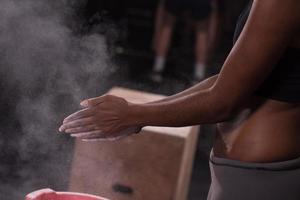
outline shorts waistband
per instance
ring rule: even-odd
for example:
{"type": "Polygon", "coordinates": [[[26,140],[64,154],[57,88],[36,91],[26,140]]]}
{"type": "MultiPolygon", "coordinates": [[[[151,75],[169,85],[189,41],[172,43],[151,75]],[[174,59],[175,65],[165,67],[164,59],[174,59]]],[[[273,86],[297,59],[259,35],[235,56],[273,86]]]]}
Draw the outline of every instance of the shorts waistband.
{"type": "Polygon", "coordinates": [[[215,165],[238,168],[249,169],[257,170],[276,171],[283,171],[300,169],[300,157],[293,159],[284,161],[276,162],[261,163],[249,162],[242,161],[224,158],[214,156],[213,150],[211,150],[210,157],[210,163],[214,165],[215,165]]]}

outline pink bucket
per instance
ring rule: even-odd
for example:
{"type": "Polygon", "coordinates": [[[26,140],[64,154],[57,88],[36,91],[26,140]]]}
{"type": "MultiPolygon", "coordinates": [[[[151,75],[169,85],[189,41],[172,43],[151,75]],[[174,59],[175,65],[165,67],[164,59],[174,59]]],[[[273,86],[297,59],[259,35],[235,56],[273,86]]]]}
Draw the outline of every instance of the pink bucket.
{"type": "Polygon", "coordinates": [[[108,199],[92,195],[80,193],[64,192],[56,192],[50,189],[43,189],[31,193],[27,195],[25,200],[108,200],[108,199]]]}

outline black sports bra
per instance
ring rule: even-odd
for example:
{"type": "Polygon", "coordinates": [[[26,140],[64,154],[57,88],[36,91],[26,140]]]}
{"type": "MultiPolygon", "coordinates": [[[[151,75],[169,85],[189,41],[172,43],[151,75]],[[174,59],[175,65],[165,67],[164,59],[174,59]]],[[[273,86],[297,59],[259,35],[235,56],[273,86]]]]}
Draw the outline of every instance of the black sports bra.
{"type": "MultiPolygon", "coordinates": [[[[287,102],[296,103],[300,103],[300,49],[289,47],[284,53],[276,65],[271,73],[255,92],[255,96],[256,95],[276,100],[287,102]]],[[[234,36],[234,43],[236,42],[240,34],[241,33],[249,15],[252,4],[252,0],[240,16],[237,24],[234,36]]]]}

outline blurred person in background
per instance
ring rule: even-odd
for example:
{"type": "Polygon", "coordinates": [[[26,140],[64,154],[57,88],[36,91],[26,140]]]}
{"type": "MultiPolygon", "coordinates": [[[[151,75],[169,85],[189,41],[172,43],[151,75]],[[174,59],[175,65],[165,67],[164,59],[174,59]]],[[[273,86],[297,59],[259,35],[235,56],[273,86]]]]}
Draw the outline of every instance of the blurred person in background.
{"type": "Polygon", "coordinates": [[[155,17],[154,28],[154,33],[153,37],[152,46],[153,50],[156,51],[158,40],[162,26],[163,18],[165,14],[164,9],[164,0],[160,0],[156,9],[155,17]]]}
{"type": "Polygon", "coordinates": [[[300,182],[300,50],[300,0],[252,0],[242,13],[237,24],[234,39],[234,45],[219,73],[180,93],[165,98],[159,101],[142,104],[133,104],[120,97],[110,95],[106,95],[86,100],[81,103],[84,108],[69,116],[64,120],[60,130],[86,141],[98,139],[110,139],[117,138],[121,135],[126,136],[138,131],[145,126],[163,126],[176,127],[212,123],[218,123],[216,136],[210,157],[211,183],[208,200],[280,200],[284,199],[293,200],[300,200],[299,188],[300,182]]]}
{"type": "Polygon", "coordinates": [[[212,4],[212,11],[210,16],[209,25],[209,29],[208,33],[209,37],[209,54],[207,55],[211,56],[213,51],[217,44],[220,36],[221,29],[222,13],[224,9],[224,1],[226,0],[211,0],[212,4]]]}
{"type": "Polygon", "coordinates": [[[196,35],[195,54],[196,59],[195,63],[194,74],[194,79],[198,81],[203,79],[205,75],[205,70],[207,62],[208,52],[208,29],[209,19],[211,11],[211,4],[210,0],[164,0],[159,3],[156,15],[154,37],[154,45],[155,56],[154,63],[150,77],[153,81],[158,82],[162,82],[162,73],[165,67],[166,59],[167,55],[170,45],[172,33],[176,20],[182,13],[187,13],[192,19],[196,35]]]}

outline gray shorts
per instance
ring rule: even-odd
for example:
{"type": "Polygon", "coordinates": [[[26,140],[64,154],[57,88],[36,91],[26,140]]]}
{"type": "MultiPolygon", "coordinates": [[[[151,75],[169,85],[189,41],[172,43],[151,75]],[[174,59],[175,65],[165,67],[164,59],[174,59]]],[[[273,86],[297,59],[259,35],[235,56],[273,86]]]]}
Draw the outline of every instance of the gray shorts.
{"type": "Polygon", "coordinates": [[[300,200],[300,158],[281,162],[263,163],[251,163],[215,157],[211,152],[210,159],[211,180],[212,180],[207,200],[300,200]]]}

